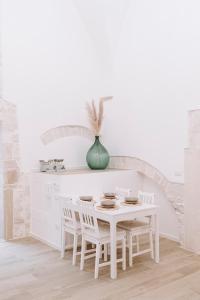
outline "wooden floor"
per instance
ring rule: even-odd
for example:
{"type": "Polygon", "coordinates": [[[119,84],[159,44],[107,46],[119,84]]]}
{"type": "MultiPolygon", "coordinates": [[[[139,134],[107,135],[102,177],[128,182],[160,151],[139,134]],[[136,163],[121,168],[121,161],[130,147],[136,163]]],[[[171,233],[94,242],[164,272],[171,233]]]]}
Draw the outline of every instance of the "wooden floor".
{"type": "Polygon", "coordinates": [[[147,255],[136,258],[132,268],[127,268],[127,271],[121,271],[121,266],[118,267],[118,280],[111,280],[109,276],[109,268],[107,267],[101,270],[99,280],[93,280],[93,273],[94,261],[92,260],[87,262],[85,271],[79,271],[79,266],[73,267],[71,264],[71,251],[67,254],[64,260],[61,260],[58,252],[43,244],[31,238],[11,242],[4,242],[0,244],[0,300],[55,300],[71,299],[118,300],[134,299],[141,300],[195,300],[200,299],[200,256],[195,255],[180,248],[177,243],[165,239],[161,239],[161,260],[160,264],[155,264],[147,255]]]}

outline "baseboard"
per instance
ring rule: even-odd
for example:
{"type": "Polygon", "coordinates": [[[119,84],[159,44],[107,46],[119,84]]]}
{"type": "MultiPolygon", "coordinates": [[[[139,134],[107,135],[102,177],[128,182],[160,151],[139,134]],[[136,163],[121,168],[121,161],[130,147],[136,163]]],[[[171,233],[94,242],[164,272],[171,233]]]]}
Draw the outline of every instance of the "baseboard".
{"type": "MultiPolygon", "coordinates": [[[[56,250],[61,251],[61,249],[56,245],[52,243],[49,243],[47,240],[43,239],[40,237],[32,233],[30,233],[30,236],[35,239],[38,240],[43,243],[47,245],[56,250]]],[[[180,242],[180,240],[176,237],[169,234],[163,233],[159,233],[160,237],[168,239],[173,241],[181,243],[180,242]]],[[[66,246],[66,250],[70,250],[73,249],[73,244],[66,246]]],[[[80,244],[77,246],[81,246],[80,244]]],[[[189,250],[187,251],[192,251],[190,250],[189,250]]]]}
{"type": "Polygon", "coordinates": [[[47,241],[48,240],[43,239],[37,235],[32,233],[30,233],[30,236],[35,239],[53,248],[56,250],[60,251],[60,248],[56,245],[47,241]]]}
{"type": "MultiPolygon", "coordinates": [[[[47,241],[48,240],[43,239],[37,235],[36,234],[30,233],[30,237],[31,237],[51,247],[51,248],[55,248],[53,249],[60,251],[62,250],[56,245],[47,241]]],[[[66,247],[66,250],[70,250],[73,249],[73,244],[69,245],[66,247]]],[[[78,246],[80,246],[82,245],[78,243],[78,246]]]]}
{"type": "Polygon", "coordinates": [[[165,233],[160,232],[159,234],[161,238],[162,237],[176,242],[180,242],[179,238],[178,238],[175,236],[165,233]]]}
{"type": "Polygon", "coordinates": [[[200,250],[198,250],[186,247],[183,245],[182,248],[187,251],[195,254],[200,255],[200,250]]]}

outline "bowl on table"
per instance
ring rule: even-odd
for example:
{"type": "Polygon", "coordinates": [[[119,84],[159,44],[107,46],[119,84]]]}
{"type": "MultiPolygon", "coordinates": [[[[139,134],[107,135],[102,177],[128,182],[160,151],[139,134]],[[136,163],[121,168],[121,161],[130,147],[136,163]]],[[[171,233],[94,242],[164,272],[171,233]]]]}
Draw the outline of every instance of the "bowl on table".
{"type": "Polygon", "coordinates": [[[124,201],[126,202],[124,203],[130,204],[134,204],[132,205],[137,204],[139,203],[139,199],[137,197],[129,196],[130,197],[125,197],[124,201]]]}
{"type": "Polygon", "coordinates": [[[108,199],[116,199],[116,193],[110,193],[106,192],[108,193],[104,193],[103,198],[108,199]]]}
{"type": "Polygon", "coordinates": [[[114,200],[110,199],[105,199],[107,200],[102,200],[101,203],[101,207],[106,208],[114,208],[116,204],[114,200]]]}
{"type": "Polygon", "coordinates": [[[80,196],[80,198],[79,196],[80,200],[89,202],[93,201],[93,196],[80,196]]]}

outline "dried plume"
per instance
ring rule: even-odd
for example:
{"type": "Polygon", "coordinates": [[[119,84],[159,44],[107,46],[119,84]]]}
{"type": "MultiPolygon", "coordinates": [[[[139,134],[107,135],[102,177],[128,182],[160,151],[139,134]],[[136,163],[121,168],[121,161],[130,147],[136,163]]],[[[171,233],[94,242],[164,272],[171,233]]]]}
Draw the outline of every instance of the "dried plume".
{"type": "Polygon", "coordinates": [[[104,102],[112,99],[113,97],[111,96],[107,96],[109,97],[101,97],[99,100],[99,108],[98,113],[93,99],[91,103],[86,102],[86,109],[88,113],[89,122],[92,130],[95,135],[95,136],[99,136],[100,134],[101,129],[103,120],[104,112],[104,102]]]}

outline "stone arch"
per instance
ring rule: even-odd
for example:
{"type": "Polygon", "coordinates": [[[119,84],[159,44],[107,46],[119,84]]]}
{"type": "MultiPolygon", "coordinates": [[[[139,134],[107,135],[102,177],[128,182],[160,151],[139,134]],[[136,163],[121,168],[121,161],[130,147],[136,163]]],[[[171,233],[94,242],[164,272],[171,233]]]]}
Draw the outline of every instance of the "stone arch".
{"type": "Polygon", "coordinates": [[[89,128],[83,126],[77,125],[65,125],[53,128],[52,128],[43,133],[41,137],[42,142],[46,145],[58,139],[63,138],[69,136],[77,136],[84,137],[91,140],[95,137],[94,136],[92,132],[89,128]]]}
{"type": "Polygon", "coordinates": [[[134,157],[126,156],[111,156],[109,167],[112,168],[129,169],[133,169],[138,172],[149,178],[154,182],[162,189],[166,196],[166,197],[171,204],[175,211],[179,224],[180,242],[183,243],[184,237],[183,216],[184,218],[184,206],[183,202],[184,194],[183,196],[184,190],[184,185],[180,183],[175,183],[170,181],[156,168],[147,162],[138,158],[134,157]]]}

